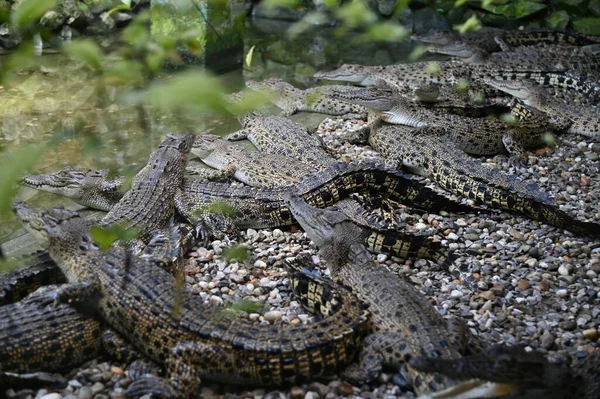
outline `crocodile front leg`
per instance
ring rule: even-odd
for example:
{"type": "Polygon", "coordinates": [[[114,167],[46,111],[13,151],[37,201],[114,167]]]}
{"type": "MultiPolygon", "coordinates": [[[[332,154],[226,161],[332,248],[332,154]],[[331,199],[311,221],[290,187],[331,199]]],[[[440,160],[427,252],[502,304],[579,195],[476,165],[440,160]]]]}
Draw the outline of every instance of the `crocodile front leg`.
{"type": "Polygon", "coordinates": [[[195,175],[199,177],[204,180],[215,181],[227,181],[232,179],[236,171],[235,165],[229,164],[223,169],[217,169],[219,170],[205,168],[201,167],[190,166],[185,169],[186,173],[195,175]]]}
{"type": "Polygon", "coordinates": [[[225,136],[225,139],[229,141],[238,141],[242,140],[247,139],[250,134],[249,130],[242,129],[235,132],[229,134],[225,136]]]}
{"type": "Polygon", "coordinates": [[[507,151],[510,155],[510,161],[513,166],[517,167],[521,167],[528,164],[529,156],[528,158],[528,153],[523,146],[516,132],[511,131],[503,135],[502,140],[503,144],[507,151]]]}

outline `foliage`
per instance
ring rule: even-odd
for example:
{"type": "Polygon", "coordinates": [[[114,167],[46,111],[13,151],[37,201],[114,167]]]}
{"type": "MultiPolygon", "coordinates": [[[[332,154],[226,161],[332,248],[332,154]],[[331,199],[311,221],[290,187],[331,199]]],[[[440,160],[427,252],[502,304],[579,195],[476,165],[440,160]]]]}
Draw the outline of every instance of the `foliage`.
{"type": "Polygon", "coordinates": [[[114,225],[106,227],[93,226],[90,231],[93,241],[104,251],[108,250],[112,244],[118,241],[126,242],[135,239],[139,234],[139,230],[135,229],[127,229],[120,225],[114,225]]]}

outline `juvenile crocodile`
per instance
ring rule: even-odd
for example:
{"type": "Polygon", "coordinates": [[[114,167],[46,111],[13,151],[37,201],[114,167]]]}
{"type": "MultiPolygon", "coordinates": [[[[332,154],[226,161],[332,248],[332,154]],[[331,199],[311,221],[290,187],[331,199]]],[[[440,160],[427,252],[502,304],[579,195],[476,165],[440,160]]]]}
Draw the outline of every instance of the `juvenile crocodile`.
{"type": "Polygon", "coordinates": [[[285,156],[254,151],[250,151],[218,136],[206,134],[196,136],[191,152],[198,157],[207,165],[218,170],[218,172],[206,169],[187,169],[187,171],[206,176],[228,178],[233,177],[242,182],[254,187],[272,188],[281,187],[290,187],[300,182],[305,176],[317,173],[318,169],[298,160],[285,156]]]}
{"type": "Polygon", "coordinates": [[[68,198],[74,199],[76,203],[104,211],[108,211],[123,197],[122,186],[124,182],[124,177],[109,178],[109,170],[94,170],[83,168],[67,166],[63,169],[54,173],[22,176],[21,184],[25,186],[53,193],[57,193],[68,198]]]}
{"type": "Polygon", "coordinates": [[[269,78],[259,82],[249,80],[245,82],[246,86],[252,89],[259,90],[268,90],[274,93],[273,101],[283,112],[287,116],[300,112],[314,112],[343,117],[345,119],[366,119],[367,113],[365,108],[357,105],[334,99],[329,96],[330,92],[344,90],[346,86],[320,86],[303,90],[295,87],[279,78],[269,78]]]}
{"type": "Polygon", "coordinates": [[[451,61],[441,62],[434,61],[382,66],[365,66],[354,64],[345,64],[333,71],[315,73],[315,77],[321,79],[350,82],[364,86],[374,85],[380,79],[402,91],[408,87],[413,90],[417,89],[424,84],[431,83],[459,88],[467,85],[471,91],[483,93],[487,98],[495,94],[489,90],[483,80],[485,78],[492,78],[502,80],[519,80],[526,79],[533,80],[546,87],[561,88],[565,95],[584,97],[595,99],[598,94],[598,86],[588,79],[570,73],[566,73],[560,68],[554,71],[549,71],[534,67],[530,68],[526,67],[521,68],[517,67],[503,68],[499,66],[493,67],[486,65],[468,65],[458,61],[451,61]]]}
{"type": "Polygon", "coordinates": [[[488,52],[493,52],[500,51],[501,47],[496,40],[497,37],[510,46],[521,46],[543,44],[568,44],[578,46],[582,46],[600,43],[600,38],[596,36],[582,34],[563,30],[538,28],[534,29],[518,30],[506,30],[488,27],[485,27],[476,31],[463,33],[448,31],[433,30],[421,35],[412,35],[411,38],[427,43],[441,45],[445,45],[455,43],[463,43],[477,47],[482,50],[488,52]]]}
{"type": "MultiPolygon", "coordinates": [[[[311,240],[319,247],[322,258],[326,260],[332,277],[348,286],[368,303],[371,312],[370,335],[366,338],[362,348],[359,363],[351,366],[344,371],[343,377],[359,384],[371,381],[379,375],[384,364],[398,368],[415,356],[426,356],[438,358],[455,358],[460,356],[460,348],[466,348],[468,328],[464,327],[464,331],[454,334],[441,316],[413,286],[373,261],[360,239],[361,229],[339,212],[327,209],[316,209],[295,196],[290,198],[290,209],[311,240]]],[[[428,375],[409,368],[408,373],[416,392],[421,393],[440,390],[454,383],[441,375],[428,375]]],[[[406,246],[420,246],[421,242],[411,243],[416,237],[406,236],[406,246]]]]}
{"type": "MultiPolygon", "coordinates": [[[[559,399],[570,397],[575,397],[583,399],[596,399],[600,390],[600,351],[596,351],[581,359],[576,359],[571,367],[558,363],[551,363],[542,353],[534,351],[528,352],[522,347],[511,347],[503,345],[496,345],[476,355],[455,359],[446,359],[422,357],[415,358],[411,362],[412,366],[424,372],[438,372],[453,378],[465,379],[470,378],[477,378],[496,383],[505,395],[511,393],[511,397],[559,399]]],[[[460,392],[461,385],[441,393],[440,397],[451,398],[454,390],[460,392]]]]}
{"type": "MultiPolygon", "coordinates": [[[[403,165],[418,174],[428,176],[444,189],[454,194],[466,197],[477,203],[514,213],[579,234],[596,236],[600,235],[600,225],[596,223],[579,221],[547,202],[547,198],[536,194],[533,185],[531,193],[516,192],[497,183],[493,184],[483,179],[475,179],[467,166],[457,161],[456,154],[449,143],[444,143],[440,138],[416,131],[412,128],[398,125],[389,125],[376,129],[372,129],[369,138],[370,145],[385,157],[390,167],[399,167],[403,165]]],[[[508,176],[501,173],[492,175],[488,172],[476,172],[482,175],[488,174],[497,181],[504,181],[508,187],[508,176]]],[[[485,168],[480,164],[479,169],[485,168]]]]}
{"type": "Polygon", "coordinates": [[[457,115],[422,106],[408,100],[399,95],[397,91],[383,81],[379,80],[376,85],[371,87],[344,93],[335,93],[334,97],[362,105],[374,110],[379,117],[385,122],[416,127],[427,127],[423,130],[434,134],[438,132],[450,138],[457,146],[468,154],[479,155],[494,155],[507,152],[517,159],[526,162],[526,149],[538,148],[543,145],[543,134],[552,129],[548,117],[542,113],[531,114],[531,119],[509,124],[498,119],[484,118],[477,118],[457,115]]]}
{"type": "Polygon", "coordinates": [[[548,95],[541,87],[533,82],[527,80],[510,82],[493,79],[485,79],[486,83],[515,97],[530,106],[545,112],[553,118],[567,122],[568,126],[567,132],[571,133],[580,134],[592,138],[596,138],[600,137],[600,111],[596,106],[586,105],[564,104],[548,95]]]}
{"type": "Polygon", "coordinates": [[[328,375],[351,362],[361,342],[367,314],[362,305],[349,291],[339,288],[321,308],[326,313],[321,321],[304,326],[282,324],[262,326],[243,319],[229,317],[219,308],[207,306],[198,296],[179,286],[175,278],[154,264],[151,260],[125,255],[125,249],[116,247],[102,253],[90,240],[85,223],[79,219],[58,223],[46,214],[37,225],[45,230],[39,232],[48,238],[50,254],[69,278],[70,283],[57,294],[58,301],[74,300],[77,304],[85,302],[96,309],[103,320],[135,345],[145,356],[165,367],[166,379],[151,377],[139,379],[129,386],[127,394],[134,396],[166,391],[172,397],[194,397],[197,393],[201,378],[239,384],[280,384],[328,375]]]}

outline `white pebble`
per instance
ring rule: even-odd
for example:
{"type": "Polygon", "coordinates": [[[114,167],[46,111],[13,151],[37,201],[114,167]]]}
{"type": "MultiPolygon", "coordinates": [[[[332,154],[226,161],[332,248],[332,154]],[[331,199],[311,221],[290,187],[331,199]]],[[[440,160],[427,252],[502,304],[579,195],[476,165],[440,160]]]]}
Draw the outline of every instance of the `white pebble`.
{"type": "Polygon", "coordinates": [[[556,295],[560,297],[566,297],[568,295],[568,291],[565,289],[560,289],[556,291],[556,295]]]}
{"type": "Polygon", "coordinates": [[[256,260],[258,261],[255,261],[254,266],[255,267],[261,268],[265,268],[267,265],[264,261],[260,260],[256,260]]]}
{"type": "Polygon", "coordinates": [[[457,298],[461,298],[463,295],[463,293],[461,291],[457,290],[452,290],[452,292],[450,294],[451,297],[457,299],[457,298]]]}
{"type": "Polygon", "coordinates": [[[276,321],[282,317],[282,312],[280,311],[269,311],[264,314],[264,319],[270,322],[276,321]]]}
{"type": "Polygon", "coordinates": [[[452,240],[454,241],[458,240],[459,236],[456,234],[452,232],[448,234],[447,238],[448,240],[452,240]]]}
{"type": "Polygon", "coordinates": [[[223,299],[217,296],[214,296],[214,295],[210,297],[209,301],[211,305],[215,306],[219,306],[223,305],[223,299]]]}
{"type": "Polygon", "coordinates": [[[62,395],[61,395],[57,393],[52,393],[45,395],[39,399],[62,399],[62,395]]]}
{"type": "Polygon", "coordinates": [[[282,230],[278,229],[274,229],[273,232],[273,237],[276,238],[277,238],[283,235],[283,234],[282,230]]]}
{"type": "Polygon", "coordinates": [[[382,263],[384,263],[387,259],[387,255],[383,254],[378,254],[377,257],[377,262],[382,263]]]}
{"type": "Polygon", "coordinates": [[[561,276],[562,275],[566,276],[570,274],[570,270],[565,265],[561,265],[558,270],[558,272],[561,276]]]}
{"type": "Polygon", "coordinates": [[[427,225],[424,223],[420,222],[418,223],[414,226],[416,230],[423,230],[427,228],[427,225]]]}

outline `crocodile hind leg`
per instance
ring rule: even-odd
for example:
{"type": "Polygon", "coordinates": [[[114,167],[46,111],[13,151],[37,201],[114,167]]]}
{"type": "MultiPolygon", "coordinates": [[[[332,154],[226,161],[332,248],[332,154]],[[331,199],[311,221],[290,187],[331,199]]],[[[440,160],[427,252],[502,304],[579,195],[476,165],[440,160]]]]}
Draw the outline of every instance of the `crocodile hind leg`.
{"type": "Polygon", "coordinates": [[[186,398],[199,396],[202,375],[208,375],[231,374],[234,363],[231,354],[217,345],[209,345],[192,341],[185,341],[177,344],[169,350],[169,355],[165,362],[166,378],[148,374],[133,382],[126,391],[126,396],[137,397],[148,394],[154,395],[158,394],[164,397],[175,397],[186,398]]]}
{"type": "Polygon", "coordinates": [[[503,135],[502,141],[507,151],[510,155],[510,161],[513,166],[518,167],[528,164],[528,154],[527,152],[518,138],[516,133],[512,132],[503,135]]]}
{"type": "Polygon", "coordinates": [[[247,139],[250,134],[250,131],[242,129],[232,133],[225,136],[225,139],[229,141],[237,141],[247,139]]]}

